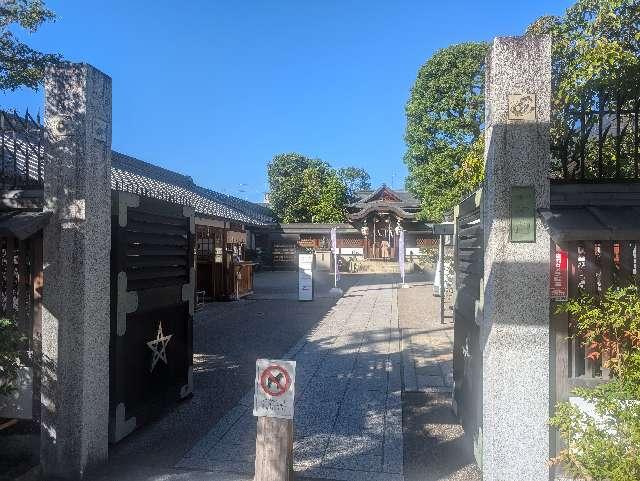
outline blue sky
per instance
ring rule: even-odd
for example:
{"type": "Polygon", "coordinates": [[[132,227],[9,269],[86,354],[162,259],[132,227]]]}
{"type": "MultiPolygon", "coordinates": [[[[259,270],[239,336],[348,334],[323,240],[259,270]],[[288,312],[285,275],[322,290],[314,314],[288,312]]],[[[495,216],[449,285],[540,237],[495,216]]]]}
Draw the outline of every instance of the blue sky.
{"type": "MultiPolygon", "coordinates": [[[[62,53],[68,60],[89,62],[113,78],[113,149],[192,176],[201,185],[259,202],[266,188],[266,163],[277,153],[294,151],[325,160],[337,167],[353,165],[367,168],[375,185],[385,182],[400,189],[407,171],[403,164],[404,106],[419,67],[437,49],[462,41],[489,40],[496,36],[521,34],[529,23],[543,14],[561,14],[572,2],[568,0],[544,0],[517,2],[510,0],[457,1],[323,0],[221,1],[50,0],[46,3],[59,15],[58,20],[25,39],[37,49],[62,53]]],[[[18,91],[0,94],[0,107],[37,112],[43,103],[42,92],[18,91]]]]}

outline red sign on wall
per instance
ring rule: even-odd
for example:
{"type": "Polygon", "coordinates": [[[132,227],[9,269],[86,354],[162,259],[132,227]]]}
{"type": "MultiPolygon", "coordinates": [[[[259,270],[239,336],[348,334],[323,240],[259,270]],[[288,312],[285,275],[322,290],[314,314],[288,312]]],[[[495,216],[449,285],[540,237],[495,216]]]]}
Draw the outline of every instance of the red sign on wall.
{"type": "Polygon", "coordinates": [[[556,246],[555,261],[551,264],[550,287],[550,294],[551,300],[560,301],[564,301],[568,300],[568,252],[556,246]]]}

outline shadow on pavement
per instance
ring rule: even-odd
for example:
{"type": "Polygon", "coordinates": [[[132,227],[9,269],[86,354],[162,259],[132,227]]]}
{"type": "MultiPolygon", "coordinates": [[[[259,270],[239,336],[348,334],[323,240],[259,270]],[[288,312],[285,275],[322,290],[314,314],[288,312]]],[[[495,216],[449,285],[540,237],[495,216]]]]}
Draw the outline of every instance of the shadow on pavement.
{"type": "Polygon", "coordinates": [[[404,468],[405,481],[481,481],[481,476],[472,454],[467,449],[462,428],[457,421],[452,410],[450,395],[439,393],[403,393],[404,468]]]}

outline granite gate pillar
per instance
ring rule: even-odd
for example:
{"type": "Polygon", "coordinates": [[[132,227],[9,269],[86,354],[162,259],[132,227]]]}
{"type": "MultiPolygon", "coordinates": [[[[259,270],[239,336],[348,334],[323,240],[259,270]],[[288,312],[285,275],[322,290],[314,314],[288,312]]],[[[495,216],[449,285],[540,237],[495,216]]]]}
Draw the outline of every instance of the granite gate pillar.
{"type": "Polygon", "coordinates": [[[537,209],[550,207],[549,183],[550,146],[549,135],[551,88],[551,39],[546,36],[526,36],[517,38],[496,38],[487,59],[486,72],[486,120],[485,141],[486,178],[483,212],[485,253],[484,258],[484,302],[481,326],[481,341],[483,368],[483,405],[482,468],[484,481],[546,481],[550,478],[547,463],[549,455],[549,285],[550,239],[537,214],[537,209]]]}
{"type": "Polygon", "coordinates": [[[107,460],[108,448],[110,263],[111,199],[110,190],[111,148],[111,78],[89,65],[65,63],[48,70],[45,81],[45,117],[48,145],[44,191],[45,209],[53,214],[43,236],[44,285],[42,317],[42,351],[43,357],[41,405],[42,424],[41,437],[41,464],[45,479],[75,480],[84,478],[88,469],[107,460]]]}

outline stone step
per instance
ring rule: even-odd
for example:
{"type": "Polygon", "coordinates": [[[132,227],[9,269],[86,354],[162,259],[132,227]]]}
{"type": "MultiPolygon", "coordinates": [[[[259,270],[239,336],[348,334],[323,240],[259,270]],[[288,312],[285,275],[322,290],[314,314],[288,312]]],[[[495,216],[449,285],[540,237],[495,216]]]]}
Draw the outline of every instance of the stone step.
{"type": "MultiPolygon", "coordinates": [[[[376,261],[368,260],[357,263],[358,272],[383,273],[400,273],[400,268],[398,262],[386,261],[376,261]]],[[[414,272],[415,268],[415,263],[405,262],[405,272],[407,273],[414,272]]]]}

